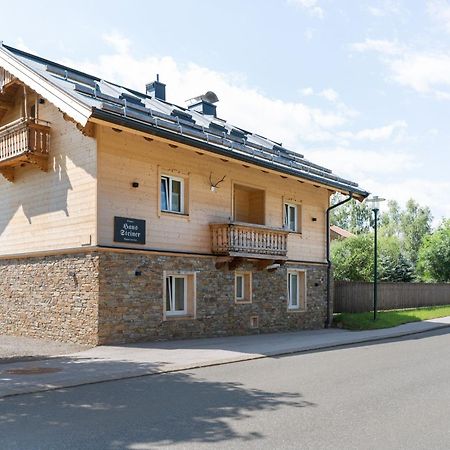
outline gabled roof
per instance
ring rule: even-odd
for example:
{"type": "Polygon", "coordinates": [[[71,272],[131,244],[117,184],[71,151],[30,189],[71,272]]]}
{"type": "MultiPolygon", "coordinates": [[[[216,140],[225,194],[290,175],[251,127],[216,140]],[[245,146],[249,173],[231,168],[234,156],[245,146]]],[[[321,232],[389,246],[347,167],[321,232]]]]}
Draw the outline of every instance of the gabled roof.
{"type": "Polygon", "coordinates": [[[39,94],[48,100],[83,126],[91,119],[95,118],[186,144],[283,173],[308,180],[344,192],[351,192],[356,197],[361,199],[369,195],[358,184],[334,175],[332,171],[309,161],[300,154],[285,148],[280,144],[264,137],[232,125],[224,120],[212,116],[208,116],[149,96],[143,93],[121,86],[5,45],[0,42],[0,65],[39,94]]]}

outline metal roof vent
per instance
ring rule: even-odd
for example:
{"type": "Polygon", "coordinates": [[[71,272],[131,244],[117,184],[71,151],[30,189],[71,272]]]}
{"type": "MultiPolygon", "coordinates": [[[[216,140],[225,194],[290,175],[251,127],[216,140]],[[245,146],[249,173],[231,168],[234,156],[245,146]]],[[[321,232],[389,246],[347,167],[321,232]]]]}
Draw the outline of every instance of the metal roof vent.
{"type": "Polygon", "coordinates": [[[159,74],[157,74],[157,78],[156,81],[154,81],[146,85],[146,93],[147,95],[157,99],[165,101],[166,99],[166,92],[165,90],[166,86],[165,84],[160,82],[159,79],[159,74]]]}
{"type": "Polygon", "coordinates": [[[216,104],[219,100],[216,94],[212,91],[208,91],[204,94],[187,100],[189,110],[193,110],[201,113],[205,115],[212,116],[216,117],[216,104]]]}

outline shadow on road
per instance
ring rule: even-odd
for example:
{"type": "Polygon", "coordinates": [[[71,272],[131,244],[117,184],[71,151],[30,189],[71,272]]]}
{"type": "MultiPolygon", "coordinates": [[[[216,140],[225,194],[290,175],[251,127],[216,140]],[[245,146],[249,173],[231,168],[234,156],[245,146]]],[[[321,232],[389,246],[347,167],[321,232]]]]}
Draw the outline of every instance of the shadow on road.
{"type": "Polygon", "coordinates": [[[0,399],[0,446],[3,450],[16,449],[39,449],[39,443],[45,443],[45,450],[67,448],[124,449],[145,449],[177,443],[197,442],[210,443],[233,440],[247,441],[264,438],[260,432],[239,433],[233,429],[233,422],[249,418],[253,412],[263,410],[272,411],[286,407],[299,408],[317,406],[303,399],[299,392],[269,392],[258,389],[251,389],[237,382],[214,382],[180,372],[111,383],[85,386],[75,389],[66,389],[24,396],[0,399]]]}

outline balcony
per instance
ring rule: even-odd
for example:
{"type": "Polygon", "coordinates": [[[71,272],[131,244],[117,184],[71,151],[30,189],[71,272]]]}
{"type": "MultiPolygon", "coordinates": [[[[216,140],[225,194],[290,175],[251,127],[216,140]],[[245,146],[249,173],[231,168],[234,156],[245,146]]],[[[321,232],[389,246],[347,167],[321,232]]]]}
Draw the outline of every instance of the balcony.
{"type": "Polygon", "coordinates": [[[15,167],[27,164],[32,164],[37,165],[42,171],[47,171],[48,167],[48,156],[50,140],[50,127],[39,122],[33,119],[20,119],[7,125],[0,127],[0,174],[4,176],[7,180],[13,182],[15,174],[15,167]]]}
{"type": "Polygon", "coordinates": [[[237,258],[264,259],[275,262],[284,262],[287,258],[287,241],[288,231],[280,228],[271,228],[263,225],[259,225],[240,222],[232,222],[224,224],[210,224],[212,243],[212,251],[215,255],[219,255],[237,258]]]}

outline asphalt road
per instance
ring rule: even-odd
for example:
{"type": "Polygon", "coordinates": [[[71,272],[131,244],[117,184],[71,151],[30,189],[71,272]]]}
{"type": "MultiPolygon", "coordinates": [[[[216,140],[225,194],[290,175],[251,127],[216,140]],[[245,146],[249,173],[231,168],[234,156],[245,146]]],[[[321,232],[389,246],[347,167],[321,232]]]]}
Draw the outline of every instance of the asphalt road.
{"type": "Polygon", "coordinates": [[[450,449],[450,328],[391,341],[277,358],[271,358],[168,374],[96,384],[50,392],[0,399],[0,450],[126,449],[140,450],[160,448],[207,449],[213,448],[248,449],[450,449]]]}

